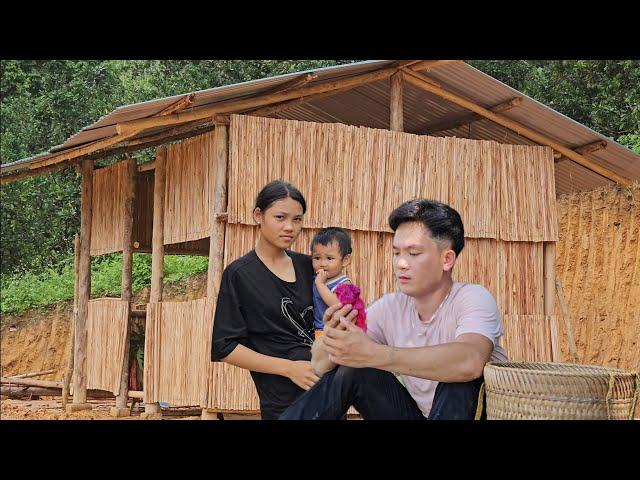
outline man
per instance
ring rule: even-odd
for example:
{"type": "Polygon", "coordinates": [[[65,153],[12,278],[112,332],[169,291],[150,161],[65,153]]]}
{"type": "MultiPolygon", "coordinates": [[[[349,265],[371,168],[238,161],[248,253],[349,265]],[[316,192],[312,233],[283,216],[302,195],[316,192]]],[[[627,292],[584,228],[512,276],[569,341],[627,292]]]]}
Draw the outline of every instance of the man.
{"type": "Polygon", "coordinates": [[[286,410],[279,419],[340,419],[352,404],[365,419],[475,419],[484,366],[489,360],[506,360],[505,352],[499,344],[502,329],[497,305],[490,293],[483,286],[452,281],[452,272],[456,260],[464,245],[464,228],[459,213],[449,206],[435,201],[416,199],[404,203],[390,214],[389,223],[394,232],[393,249],[393,266],[400,292],[384,295],[367,309],[367,334],[351,323],[358,313],[349,305],[333,305],[324,314],[325,332],[312,346],[312,368],[321,379],[286,410]],[[400,374],[402,384],[394,374],[400,374]]]}

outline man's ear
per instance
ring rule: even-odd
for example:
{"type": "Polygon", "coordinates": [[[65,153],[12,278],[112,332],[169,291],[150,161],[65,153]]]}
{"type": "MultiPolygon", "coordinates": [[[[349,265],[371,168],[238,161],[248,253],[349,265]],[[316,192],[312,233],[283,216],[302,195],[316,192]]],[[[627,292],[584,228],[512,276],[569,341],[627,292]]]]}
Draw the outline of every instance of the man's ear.
{"type": "Polygon", "coordinates": [[[456,254],[453,250],[449,249],[445,249],[442,253],[443,257],[443,269],[446,273],[447,272],[451,271],[454,265],[457,258],[456,254]]]}
{"type": "Polygon", "coordinates": [[[253,211],[253,218],[255,222],[259,225],[261,224],[263,218],[263,214],[260,208],[259,207],[255,207],[253,211]]]}
{"type": "Polygon", "coordinates": [[[347,267],[351,262],[351,254],[348,254],[343,257],[342,262],[343,267],[347,267]]]}

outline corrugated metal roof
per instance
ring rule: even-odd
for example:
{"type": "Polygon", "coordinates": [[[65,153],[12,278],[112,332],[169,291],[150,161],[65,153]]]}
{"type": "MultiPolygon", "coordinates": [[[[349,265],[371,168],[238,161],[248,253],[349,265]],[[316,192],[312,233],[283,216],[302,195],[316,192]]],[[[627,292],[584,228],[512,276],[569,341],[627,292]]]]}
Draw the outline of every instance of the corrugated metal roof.
{"type": "MultiPolygon", "coordinates": [[[[600,140],[608,141],[607,148],[586,154],[587,158],[631,180],[640,180],[640,156],[627,148],[523,94],[463,62],[453,62],[432,68],[426,75],[440,84],[443,88],[487,108],[517,97],[523,97],[523,103],[501,114],[544,135],[569,148],[585,145],[600,140]]],[[[273,117],[316,122],[335,122],[375,128],[389,128],[389,81],[378,81],[340,93],[311,100],[274,113],[273,117]]],[[[395,60],[362,62],[293,73],[195,92],[192,105],[184,111],[193,111],[218,102],[259,95],[306,73],[314,72],[318,75],[309,85],[376,70],[391,65],[395,60]]],[[[469,114],[467,110],[435,95],[405,83],[404,92],[404,127],[406,131],[420,133],[430,126],[462,118],[469,114]]],[[[144,118],[154,115],[184,97],[184,94],[120,107],[71,137],[61,146],[55,147],[58,152],[80,145],[112,136],[116,133],[115,127],[117,123],[144,118]]],[[[532,145],[536,143],[489,120],[483,119],[468,125],[436,133],[437,136],[450,136],[497,141],[503,143],[532,145]]],[[[612,182],[570,161],[561,161],[556,166],[556,194],[599,187],[612,182]]],[[[50,154],[46,153],[2,166],[2,173],[21,168],[34,161],[46,158],[50,154]]],[[[152,135],[153,131],[147,131],[144,136],[152,135]]]]}

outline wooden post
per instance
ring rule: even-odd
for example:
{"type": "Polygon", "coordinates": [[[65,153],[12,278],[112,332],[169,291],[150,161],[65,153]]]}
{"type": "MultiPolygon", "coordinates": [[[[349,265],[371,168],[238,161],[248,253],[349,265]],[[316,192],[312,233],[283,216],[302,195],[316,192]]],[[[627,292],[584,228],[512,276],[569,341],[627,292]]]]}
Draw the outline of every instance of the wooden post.
{"type": "Polygon", "coordinates": [[[74,360],[75,327],[78,308],[79,274],[80,239],[77,233],[74,238],[74,298],[73,309],[70,328],[69,331],[69,351],[67,364],[65,372],[63,376],[62,399],[62,406],[65,410],[68,400],[70,383],[73,372],[74,360]]]}
{"type": "Polygon", "coordinates": [[[127,407],[127,403],[129,387],[129,363],[130,341],[130,330],[131,326],[130,317],[132,294],[133,222],[135,199],[135,190],[137,167],[135,159],[131,158],[127,160],[127,174],[125,182],[125,196],[123,216],[124,217],[123,240],[123,264],[121,290],[121,299],[126,302],[127,318],[124,357],[122,362],[120,387],[119,394],[116,398],[116,405],[111,410],[111,415],[116,417],[129,416],[130,411],[127,407]]]}
{"type": "Polygon", "coordinates": [[[543,274],[544,280],[544,315],[549,316],[554,314],[555,302],[555,279],[556,275],[555,271],[556,253],[556,246],[555,242],[544,242],[543,258],[544,258],[543,274]]]}
{"type": "MultiPolygon", "coordinates": [[[[149,303],[156,303],[162,301],[164,257],[164,212],[166,180],[166,169],[167,147],[158,148],[155,162],[154,183],[153,231],[152,236],[152,269],[150,299],[149,303]]],[[[161,409],[158,402],[144,402],[145,413],[142,415],[146,417],[161,415],[161,409]]],[[[149,338],[150,332],[150,323],[148,320],[145,327],[147,338],[149,338]]],[[[144,392],[148,391],[148,385],[144,384],[144,392]]]]}
{"type": "Polygon", "coordinates": [[[86,370],[87,332],[88,304],[91,292],[91,257],[90,252],[91,240],[92,207],[93,185],[93,173],[94,163],[91,159],[81,163],[82,180],[81,185],[81,215],[80,248],[78,271],[78,310],[75,323],[74,368],[74,384],[73,403],[66,406],[67,411],[71,412],[79,410],[92,409],[91,404],[87,404],[87,383],[86,370]]]}
{"type": "MultiPolygon", "coordinates": [[[[227,169],[229,148],[228,137],[228,126],[216,124],[214,136],[214,147],[216,167],[216,173],[214,191],[214,203],[211,208],[210,217],[210,247],[207,282],[207,296],[210,301],[216,300],[224,266],[224,251],[226,224],[218,219],[218,214],[226,212],[227,206],[227,169]]],[[[205,392],[203,400],[201,420],[212,420],[216,418],[213,413],[207,410],[206,405],[208,400],[205,392]]],[[[211,342],[213,323],[212,318],[209,333],[209,350],[211,347],[211,342]]],[[[211,363],[209,369],[214,368],[211,363]]]]}
{"type": "Polygon", "coordinates": [[[210,216],[210,226],[211,230],[207,285],[207,297],[214,300],[217,296],[217,290],[220,284],[224,263],[224,242],[226,226],[226,222],[219,221],[216,217],[216,214],[226,212],[227,204],[227,171],[228,149],[228,127],[224,125],[216,125],[214,135],[214,147],[216,166],[216,173],[214,191],[214,203],[211,207],[210,216]]]}
{"type": "Polygon", "coordinates": [[[397,131],[403,131],[403,73],[400,71],[390,77],[390,130],[397,131]]]}

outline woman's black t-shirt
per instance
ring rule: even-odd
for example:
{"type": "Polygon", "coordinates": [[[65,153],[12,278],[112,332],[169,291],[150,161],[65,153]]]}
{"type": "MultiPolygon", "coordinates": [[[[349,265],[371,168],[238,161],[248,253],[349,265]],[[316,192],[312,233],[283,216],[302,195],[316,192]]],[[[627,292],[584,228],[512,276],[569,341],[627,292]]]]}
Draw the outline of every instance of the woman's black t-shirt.
{"type": "MultiPolygon", "coordinates": [[[[290,251],[285,251],[292,260],[296,277],[296,282],[287,282],[276,276],[259,258],[254,249],[247,254],[231,263],[223,272],[215,314],[212,343],[212,361],[219,361],[231,353],[237,345],[241,344],[261,354],[292,360],[310,361],[312,344],[314,339],[312,290],[313,270],[310,256],[290,251]]],[[[305,391],[287,377],[250,371],[260,399],[262,419],[275,419],[305,391]]]]}

